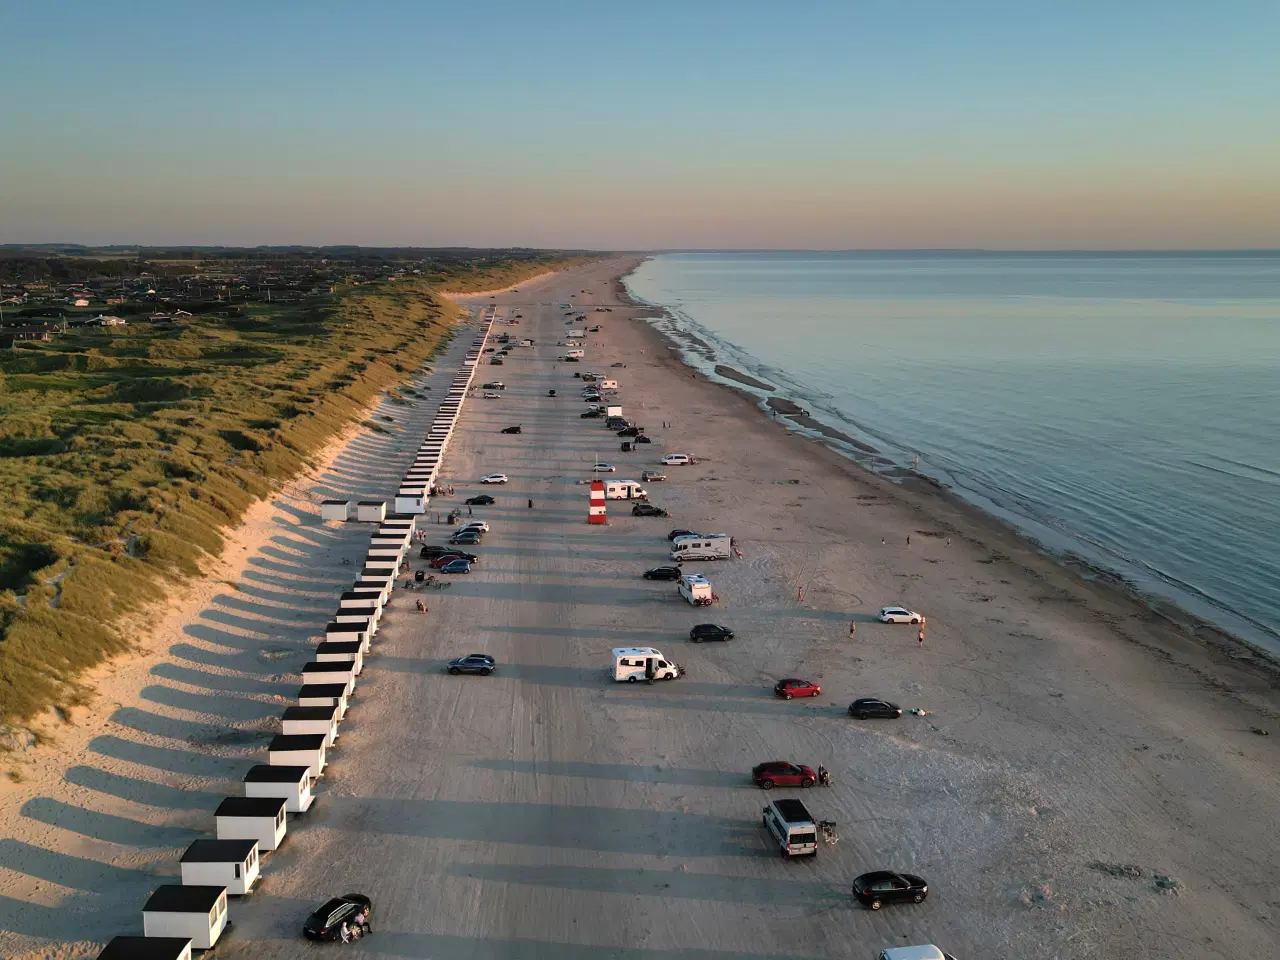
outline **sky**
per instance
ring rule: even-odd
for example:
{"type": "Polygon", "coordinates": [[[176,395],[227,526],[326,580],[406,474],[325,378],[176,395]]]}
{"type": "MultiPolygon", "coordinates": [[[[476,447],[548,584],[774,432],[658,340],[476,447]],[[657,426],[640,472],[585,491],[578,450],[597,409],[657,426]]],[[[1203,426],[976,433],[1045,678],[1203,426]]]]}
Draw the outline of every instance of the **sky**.
{"type": "Polygon", "coordinates": [[[939,248],[1041,249],[1280,248],[1280,3],[1275,0],[938,0],[557,2],[553,0],[183,2],[179,0],[0,0],[0,243],[472,245],[634,249],[691,248],[939,248]]]}

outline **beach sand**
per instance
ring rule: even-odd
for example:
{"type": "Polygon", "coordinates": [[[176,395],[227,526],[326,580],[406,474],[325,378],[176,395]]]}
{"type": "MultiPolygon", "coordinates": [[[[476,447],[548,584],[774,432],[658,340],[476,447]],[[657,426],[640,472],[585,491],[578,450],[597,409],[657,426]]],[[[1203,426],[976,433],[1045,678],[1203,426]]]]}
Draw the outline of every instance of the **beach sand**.
{"type": "MultiPolygon", "coordinates": [[[[883,946],[933,942],[961,958],[1200,958],[1274,955],[1280,921],[1274,886],[1280,741],[1280,703],[1273,675],[1230,643],[1203,643],[1103,581],[1089,581],[932,485],[881,478],[760,412],[755,397],[692,373],[669,343],[620,300],[621,257],[519,285],[519,292],[457,299],[521,311],[520,335],[538,339],[493,374],[508,384],[503,399],[469,401],[444,467],[459,503],[486,471],[511,475],[495,506],[475,510],[493,524],[478,568],[416,615],[403,595],[394,599],[312,813],[292,820],[285,848],[266,860],[260,891],[230,908],[235,926],[218,949],[220,958],[309,957],[298,926],[320,899],[353,889],[374,897],[376,934],[360,950],[380,957],[718,960],[732,957],[871,958],[883,946]],[[842,840],[805,863],[780,860],[759,824],[766,795],[748,783],[751,765],[774,758],[830,767],[836,785],[803,792],[816,817],[838,821],[842,840]],[[720,604],[699,611],[639,573],[666,560],[666,531],[675,526],[732,533],[744,557],[690,567],[711,577],[720,604]],[[631,517],[627,503],[610,501],[608,526],[588,527],[585,478],[595,457],[618,464],[617,478],[636,478],[669,451],[699,458],[647,487],[670,520],[631,517]],[[581,420],[574,371],[615,375],[625,413],[656,442],[629,454],[599,421],[581,420]],[[855,875],[882,867],[917,872],[931,883],[928,901],[871,912],[849,901],[855,875]],[[653,644],[682,664],[689,676],[669,684],[633,687],[605,679],[610,647],[653,644]],[[569,298],[605,329],[588,337],[585,364],[556,359],[569,298]],[[852,721],[845,708],[857,696],[880,696],[928,713],[892,721],[852,721]],[[441,670],[448,657],[483,649],[499,658],[495,677],[450,677],[441,670]],[[913,627],[877,624],[876,609],[899,602],[929,616],[923,648],[913,627]],[[821,698],[780,702],[770,687],[786,675],[820,681],[821,698]],[[733,627],[735,641],[690,645],[688,627],[709,620],[733,627]]],[[[282,532],[258,550],[262,608],[206,607],[132,691],[115,685],[112,722],[75,757],[51,751],[37,782],[6,787],[0,880],[0,956],[87,957],[86,942],[136,928],[145,890],[176,870],[176,850],[212,828],[212,807],[236,782],[297,683],[290,677],[350,571],[319,562],[343,530],[317,524],[312,502],[283,505],[282,532]],[[215,727],[250,739],[209,747],[215,727]]],[[[396,459],[391,449],[366,447],[344,456],[360,472],[396,459]]]]}

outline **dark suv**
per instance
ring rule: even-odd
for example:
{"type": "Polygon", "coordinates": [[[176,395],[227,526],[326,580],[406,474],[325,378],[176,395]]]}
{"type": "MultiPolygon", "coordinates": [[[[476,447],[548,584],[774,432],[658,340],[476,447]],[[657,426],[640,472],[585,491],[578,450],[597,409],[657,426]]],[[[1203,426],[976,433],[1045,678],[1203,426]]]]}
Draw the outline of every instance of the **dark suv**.
{"type": "Polygon", "coordinates": [[[697,625],[690,630],[690,640],[694,642],[713,641],[726,641],[734,638],[734,631],[719,625],[707,623],[697,625]]]}
{"type": "Polygon", "coordinates": [[[347,894],[328,901],[311,914],[303,924],[303,934],[307,939],[319,941],[330,941],[340,939],[342,923],[352,923],[355,915],[362,907],[371,918],[372,910],[371,899],[361,894],[347,894]]]}
{"type": "Polygon", "coordinates": [[[453,675],[464,673],[476,673],[487,676],[496,669],[496,661],[492,656],[485,654],[473,654],[450,661],[447,668],[448,672],[453,675]]]}

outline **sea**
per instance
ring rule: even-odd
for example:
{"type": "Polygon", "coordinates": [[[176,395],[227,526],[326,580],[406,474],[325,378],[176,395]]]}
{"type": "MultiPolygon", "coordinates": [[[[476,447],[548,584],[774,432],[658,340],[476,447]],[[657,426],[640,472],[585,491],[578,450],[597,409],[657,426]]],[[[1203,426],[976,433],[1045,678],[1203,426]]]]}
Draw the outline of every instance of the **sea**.
{"type": "Polygon", "coordinates": [[[1125,578],[1143,593],[1168,600],[1268,652],[1280,655],[1280,253],[671,252],[647,259],[625,281],[633,297],[656,306],[653,323],[674,336],[689,363],[710,375],[719,363],[765,381],[827,425],[874,448],[876,453],[837,443],[843,453],[889,475],[915,468],[1051,549],[1125,578]]]}

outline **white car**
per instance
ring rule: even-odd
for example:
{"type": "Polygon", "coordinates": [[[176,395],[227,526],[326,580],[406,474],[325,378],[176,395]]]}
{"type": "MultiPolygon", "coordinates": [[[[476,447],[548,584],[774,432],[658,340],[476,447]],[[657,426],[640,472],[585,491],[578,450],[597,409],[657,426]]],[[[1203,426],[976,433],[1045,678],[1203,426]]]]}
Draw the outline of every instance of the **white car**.
{"type": "Polygon", "coordinates": [[[472,521],[458,528],[453,532],[456,534],[466,530],[478,530],[487,534],[490,530],[490,525],[484,521],[472,521]]]}
{"type": "Polygon", "coordinates": [[[898,606],[882,607],[877,618],[883,623],[907,623],[916,624],[921,622],[923,618],[921,614],[898,606]]]}
{"type": "Polygon", "coordinates": [[[482,477],[479,482],[483,484],[505,484],[509,482],[509,478],[505,474],[495,473],[482,477]]]}
{"type": "Polygon", "coordinates": [[[602,472],[607,473],[611,473],[616,472],[616,466],[606,463],[597,463],[592,468],[593,472],[600,473],[602,472]]]}
{"type": "Polygon", "coordinates": [[[686,465],[696,463],[695,459],[686,454],[676,453],[666,455],[662,458],[661,462],[666,465],[686,465]]]}
{"type": "Polygon", "coordinates": [[[502,399],[502,395],[496,392],[485,392],[482,394],[482,398],[487,399],[502,399]]]}

